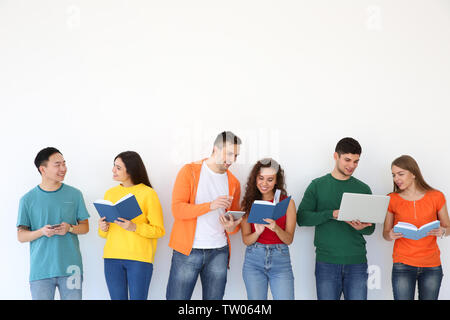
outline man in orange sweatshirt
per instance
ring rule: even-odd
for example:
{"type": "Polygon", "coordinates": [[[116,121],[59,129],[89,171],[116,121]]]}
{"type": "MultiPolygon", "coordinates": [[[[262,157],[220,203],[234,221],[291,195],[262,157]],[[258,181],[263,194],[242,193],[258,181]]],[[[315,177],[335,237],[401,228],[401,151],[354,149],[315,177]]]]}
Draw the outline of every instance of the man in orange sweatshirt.
{"type": "Polygon", "coordinates": [[[199,275],[201,279],[203,299],[208,300],[222,300],[224,295],[230,251],[230,244],[229,235],[238,232],[241,220],[233,220],[231,215],[226,214],[227,210],[240,210],[240,184],[236,177],[227,169],[236,161],[241,143],[241,139],[229,131],[224,131],[218,135],[214,143],[213,152],[210,158],[184,165],[178,174],[174,185],[172,197],[172,211],[174,219],[169,245],[173,250],[171,266],[166,295],[167,300],[190,300],[199,275]]]}

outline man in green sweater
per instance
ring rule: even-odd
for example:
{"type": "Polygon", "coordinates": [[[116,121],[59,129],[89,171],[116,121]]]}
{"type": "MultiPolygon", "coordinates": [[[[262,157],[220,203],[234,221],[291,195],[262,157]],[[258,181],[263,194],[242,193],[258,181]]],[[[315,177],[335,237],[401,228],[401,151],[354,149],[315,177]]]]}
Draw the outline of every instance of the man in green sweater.
{"type": "Polygon", "coordinates": [[[358,221],[350,221],[346,222],[337,220],[343,192],[371,194],[369,186],[352,176],[358,165],[361,152],[361,145],[354,138],[343,138],[337,143],[334,156],[336,162],[334,170],[329,174],[313,180],[306,190],[297,212],[297,222],[299,226],[315,226],[314,244],[316,248],[316,267],[315,271],[317,296],[318,300],[339,300],[343,292],[345,300],[367,300],[367,290],[368,268],[364,235],[371,235],[375,229],[375,225],[358,221]]]}

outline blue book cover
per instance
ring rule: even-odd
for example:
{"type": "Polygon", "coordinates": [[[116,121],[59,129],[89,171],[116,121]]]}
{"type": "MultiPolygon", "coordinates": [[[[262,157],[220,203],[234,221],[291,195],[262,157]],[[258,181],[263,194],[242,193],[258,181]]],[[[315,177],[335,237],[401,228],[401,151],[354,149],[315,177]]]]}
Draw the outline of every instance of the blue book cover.
{"type": "Polygon", "coordinates": [[[112,223],[119,218],[123,218],[127,220],[131,220],[140,215],[142,211],[134,195],[130,193],[118,201],[114,205],[112,202],[105,200],[97,200],[93,203],[98,212],[101,217],[106,217],[106,221],[112,223]]]}
{"type": "Polygon", "coordinates": [[[273,203],[269,201],[255,200],[251,208],[248,220],[249,223],[264,224],[269,224],[263,220],[267,218],[271,219],[276,220],[280,218],[285,215],[290,202],[291,196],[278,203],[273,203]]]}
{"type": "Polygon", "coordinates": [[[394,232],[403,234],[405,238],[414,240],[418,240],[423,238],[427,236],[427,234],[430,230],[435,229],[440,227],[440,223],[439,219],[424,225],[419,228],[412,224],[403,222],[398,222],[394,227],[394,232]]]}

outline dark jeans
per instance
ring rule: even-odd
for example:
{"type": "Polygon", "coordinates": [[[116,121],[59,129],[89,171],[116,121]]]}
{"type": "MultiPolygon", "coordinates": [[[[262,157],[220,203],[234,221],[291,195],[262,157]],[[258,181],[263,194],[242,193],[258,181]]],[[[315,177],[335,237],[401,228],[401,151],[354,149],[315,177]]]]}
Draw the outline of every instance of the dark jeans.
{"type": "Polygon", "coordinates": [[[104,259],[104,265],[105,277],[110,295],[112,300],[133,300],[147,300],[150,283],[153,271],[153,264],[139,261],[119,259],[104,259]]]}
{"type": "Polygon", "coordinates": [[[191,254],[187,256],[174,250],[173,251],[171,266],[166,294],[166,300],[190,300],[199,275],[201,280],[202,288],[202,296],[204,300],[222,300],[224,295],[227,278],[228,254],[228,245],[224,247],[215,249],[192,249],[191,254]]]}
{"type": "Polygon", "coordinates": [[[392,283],[394,299],[397,300],[414,300],[416,284],[418,284],[418,288],[419,300],[437,300],[443,276],[442,266],[434,267],[417,267],[411,266],[401,263],[394,263],[392,271],[392,283]]]}
{"type": "Polygon", "coordinates": [[[345,300],[367,300],[367,291],[368,269],[367,263],[357,264],[333,264],[316,261],[316,267],[315,271],[317,296],[318,300],[339,300],[343,292],[345,300]]]}

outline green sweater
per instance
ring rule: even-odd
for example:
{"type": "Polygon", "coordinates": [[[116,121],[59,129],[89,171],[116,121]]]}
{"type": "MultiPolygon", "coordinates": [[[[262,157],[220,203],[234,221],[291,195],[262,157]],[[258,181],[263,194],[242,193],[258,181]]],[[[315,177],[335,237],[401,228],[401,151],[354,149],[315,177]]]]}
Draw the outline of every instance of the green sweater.
{"type": "Polygon", "coordinates": [[[297,212],[297,222],[299,226],[315,226],[315,231],[314,244],[316,248],[316,260],[320,262],[339,264],[354,264],[367,262],[365,242],[363,235],[369,235],[373,233],[375,229],[375,224],[358,231],[345,222],[333,219],[333,211],[339,209],[342,198],[343,192],[371,194],[371,190],[368,185],[353,177],[345,181],[336,179],[330,174],[328,174],[312,181],[306,190],[303,198],[297,212]]]}

